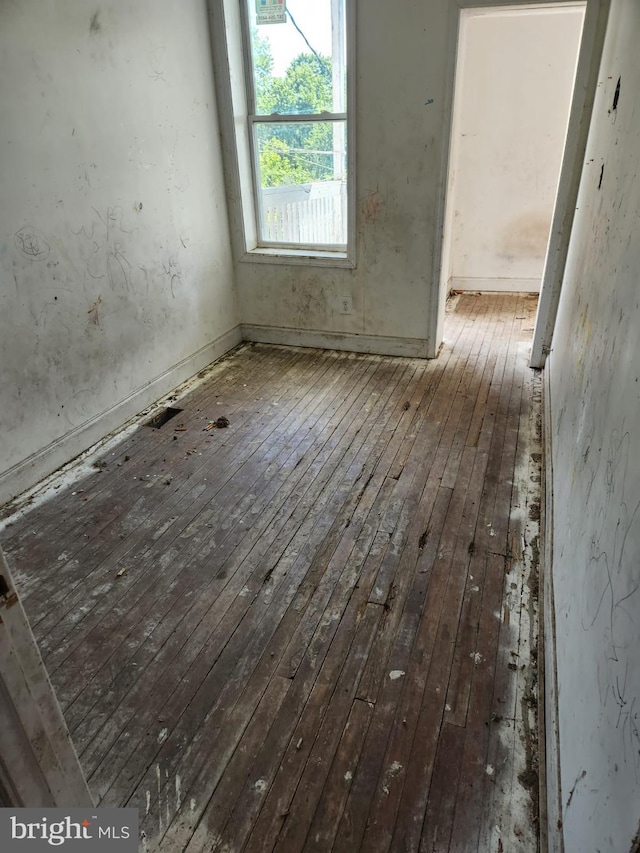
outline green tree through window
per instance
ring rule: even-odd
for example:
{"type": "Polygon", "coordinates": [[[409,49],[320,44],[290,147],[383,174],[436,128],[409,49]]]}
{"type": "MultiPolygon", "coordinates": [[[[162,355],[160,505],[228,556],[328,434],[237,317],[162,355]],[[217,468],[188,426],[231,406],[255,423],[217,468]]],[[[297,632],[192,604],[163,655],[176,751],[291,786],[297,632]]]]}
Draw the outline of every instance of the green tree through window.
{"type": "Polygon", "coordinates": [[[332,67],[330,57],[302,53],[292,60],[282,78],[272,76],[273,62],[269,42],[254,30],[252,34],[257,113],[264,115],[275,113],[300,115],[301,122],[293,124],[264,124],[258,128],[258,143],[262,186],[269,187],[325,180],[333,178],[333,137],[331,124],[304,122],[304,115],[332,111],[332,67]]]}

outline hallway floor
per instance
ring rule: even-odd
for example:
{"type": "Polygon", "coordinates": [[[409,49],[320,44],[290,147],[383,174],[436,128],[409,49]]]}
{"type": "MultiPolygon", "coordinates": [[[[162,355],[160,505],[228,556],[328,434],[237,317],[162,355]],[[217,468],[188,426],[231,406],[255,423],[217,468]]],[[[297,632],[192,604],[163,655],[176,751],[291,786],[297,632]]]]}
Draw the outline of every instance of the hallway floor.
{"type": "Polygon", "coordinates": [[[96,462],[91,475],[10,521],[0,535],[97,804],[138,807],[145,849],[194,853],[213,851],[450,851],[537,851],[537,548],[540,511],[540,379],[527,365],[537,299],[529,295],[463,294],[450,301],[443,351],[435,362],[246,343],[211,367],[195,389],[173,404],[182,410],[160,428],[142,426],[96,462]]]}

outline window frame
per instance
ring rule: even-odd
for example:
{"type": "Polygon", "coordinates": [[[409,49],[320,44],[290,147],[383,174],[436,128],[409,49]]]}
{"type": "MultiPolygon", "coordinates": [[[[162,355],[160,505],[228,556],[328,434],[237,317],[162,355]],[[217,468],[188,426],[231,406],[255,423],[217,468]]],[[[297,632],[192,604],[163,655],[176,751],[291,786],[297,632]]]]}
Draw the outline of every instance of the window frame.
{"type": "MultiPolygon", "coordinates": [[[[238,189],[242,197],[242,209],[244,252],[240,260],[252,262],[310,264],[325,266],[355,267],[355,196],[356,192],[355,169],[355,95],[354,87],[355,23],[355,0],[344,0],[345,11],[346,79],[346,112],[336,113],[330,112],[291,114],[257,114],[256,109],[253,61],[248,4],[249,0],[225,0],[240,4],[239,13],[241,49],[243,59],[242,68],[229,68],[228,73],[236,72],[242,75],[244,122],[235,122],[235,148],[240,172],[245,172],[245,181],[240,180],[238,189]],[[261,226],[263,209],[256,130],[260,124],[326,122],[343,121],[346,127],[347,244],[313,244],[278,242],[261,239],[261,226]],[[251,199],[247,199],[246,168],[251,172],[251,199]],[[242,133],[246,134],[244,139],[239,138],[242,133]]],[[[227,40],[232,33],[227,32],[227,40]]]]}

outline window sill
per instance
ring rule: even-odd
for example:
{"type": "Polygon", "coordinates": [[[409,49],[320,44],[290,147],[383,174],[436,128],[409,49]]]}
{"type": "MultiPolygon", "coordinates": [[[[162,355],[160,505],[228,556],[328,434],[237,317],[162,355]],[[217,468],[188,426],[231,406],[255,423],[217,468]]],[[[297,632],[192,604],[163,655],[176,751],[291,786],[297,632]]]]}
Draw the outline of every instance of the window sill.
{"type": "Polygon", "coordinates": [[[344,268],[356,268],[355,258],[347,252],[321,251],[315,251],[308,249],[289,249],[260,247],[246,252],[240,259],[241,262],[278,264],[285,265],[297,265],[344,268]]]}

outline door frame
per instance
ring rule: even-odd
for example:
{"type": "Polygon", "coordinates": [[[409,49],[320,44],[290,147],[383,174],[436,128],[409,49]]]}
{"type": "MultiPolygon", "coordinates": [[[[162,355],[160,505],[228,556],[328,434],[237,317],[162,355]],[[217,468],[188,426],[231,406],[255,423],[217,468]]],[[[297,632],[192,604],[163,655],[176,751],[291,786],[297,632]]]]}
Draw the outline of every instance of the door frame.
{"type": "Polygon", "coordinates": [[[0,805],[4,807],[91,807],[93,802],[63,716],[3,552],[0,547],[0,720],[0,805]]]}
{"type": "MultiPolygon", "coordinates": [[[[586,0],[586,8],[564,150],[541,287],[531,360],[531,367],[542,367],[551,343],[577,199],[608,17],[610,0],[586,0]]],[[[505,0],[451,0],[448,26],[449,62],[446,70],[445,105],[445,137],[442,148],[433,260],[432,281],[429,297],[428,358],[437,357],[443,338],[445,309],[447,293],[443,266],[448,239],[446,232],[449,177],[453,139],[454,105],[461,13],[464,9],[513,7],[530,8],[570,4],[565,0],[529,0],[523,3],[505,0]]]]}

